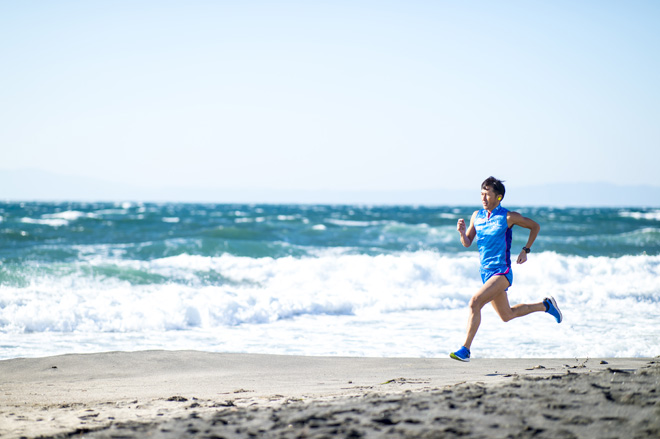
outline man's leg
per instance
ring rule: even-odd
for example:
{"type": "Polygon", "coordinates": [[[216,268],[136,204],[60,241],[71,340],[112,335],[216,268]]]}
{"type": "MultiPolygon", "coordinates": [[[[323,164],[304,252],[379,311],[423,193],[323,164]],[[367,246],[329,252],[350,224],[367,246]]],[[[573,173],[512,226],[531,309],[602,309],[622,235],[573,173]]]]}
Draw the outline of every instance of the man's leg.
{"type": "Polygon", "coordinates": [[[509,282],[505,276],[492,276],[472,298],[469,304],[469,313],[467,333],[464,345],[469,350],[479,327],[481,320],[481,310],[485,305],[501,296],[506,297],[506,290],[509,286],[509,282]]]}
{"type": "MultiPolygon", "coordinates": [[[[497,313],[504,322],[507,322],[513,319],[527,315],[534,312],[546,311],[545,305],[541,302],[533,304],[518,304],[511,307],[508,300],[508,296],[505,291],[504,294],[499,295],[494,298],[491,303],[497,313]]],[[[496,276],[500,278],[504,276],[496,276]]]]}

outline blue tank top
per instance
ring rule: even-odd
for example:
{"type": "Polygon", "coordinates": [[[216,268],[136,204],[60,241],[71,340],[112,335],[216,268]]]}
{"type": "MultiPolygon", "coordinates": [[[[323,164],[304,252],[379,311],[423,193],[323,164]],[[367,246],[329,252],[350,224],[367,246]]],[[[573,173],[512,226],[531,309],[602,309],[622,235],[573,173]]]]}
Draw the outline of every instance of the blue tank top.
{"type": "Polygon", "coordinates": [[[500,205],[488,217],[488,211],[484,209],[478,211],[475,220],[475,224],[477,243],[480,255],[480,260],[482,268],[489,269],[502,269],[502,272],[511,267],[510,257],[510,253],[512,237],[512,229],[508,227],[507,220],[507,210],[500,205]]]}

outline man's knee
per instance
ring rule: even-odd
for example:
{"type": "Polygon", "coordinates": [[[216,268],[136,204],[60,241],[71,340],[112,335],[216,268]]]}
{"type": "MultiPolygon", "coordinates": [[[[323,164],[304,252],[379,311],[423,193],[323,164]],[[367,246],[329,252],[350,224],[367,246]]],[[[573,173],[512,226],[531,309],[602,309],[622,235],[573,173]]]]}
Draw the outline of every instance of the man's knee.
{"type": "Polygon", "coordinates": [[[486,304],[477,298],[477,296],[473,296],[470,300],[468,305],[471,311],[476,312],[481,310],[486,304]]]}
{"type": "Polygon", "coordinates": [[[513,313],[503,313],[505,314],[500,314],[500,317],[502,321],[506,323],[507,322],[511,321],[514,317],[513,313]]]}

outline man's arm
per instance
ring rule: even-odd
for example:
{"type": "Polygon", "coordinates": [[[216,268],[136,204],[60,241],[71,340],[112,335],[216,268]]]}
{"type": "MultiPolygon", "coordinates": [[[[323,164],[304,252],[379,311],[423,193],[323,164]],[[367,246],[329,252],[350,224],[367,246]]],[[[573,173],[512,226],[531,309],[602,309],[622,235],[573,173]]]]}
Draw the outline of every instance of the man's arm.
{"type": "MultiPolygon", "coordinates": [[[[531,248],[540,230],[540,225],[531,219],[523,216],[516,212],[509,211],[507,215],[507,222],[509,227],[512,227],[514,225],[518,225],[522,227],[530,230],[528,240],[525,246],[527,248],[531,248]]],[[[527,254],[523,249],[518,257],[517,262],[519,264],[526,262],[527,258],[527,254]]]]}
{"type": "Polygon", "coordinates": [[[477,212],[476,210],[472,215],[470,220],[470,224],[466,232],[466,227],[464,219],[459,219],[457,225],[457,229],[460,235],[460,239],[463,246],[467,248],[471,245],[476,235],[476,230],[474,226],[474,222],[477,212]]]}

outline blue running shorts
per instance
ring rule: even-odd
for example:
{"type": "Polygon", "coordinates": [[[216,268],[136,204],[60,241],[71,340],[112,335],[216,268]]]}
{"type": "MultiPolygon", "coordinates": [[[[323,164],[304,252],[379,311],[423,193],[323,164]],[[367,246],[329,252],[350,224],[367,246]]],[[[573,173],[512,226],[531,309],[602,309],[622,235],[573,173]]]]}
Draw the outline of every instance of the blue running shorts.
{"type": "MultiPolygon", "coordinates": [[[[509,282],[509,286],[511,286],[513,282],[513,274],[511,268],[507,267],[503,273],[501,269],[492,269],[494,270],[488,269],[480,268],[480,272],[483,284],[485,283],[493,276],[502,275],[506,277],[509,282]]],[[[504,291],[508,290],[508,288],[504,291]]]]}

